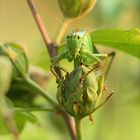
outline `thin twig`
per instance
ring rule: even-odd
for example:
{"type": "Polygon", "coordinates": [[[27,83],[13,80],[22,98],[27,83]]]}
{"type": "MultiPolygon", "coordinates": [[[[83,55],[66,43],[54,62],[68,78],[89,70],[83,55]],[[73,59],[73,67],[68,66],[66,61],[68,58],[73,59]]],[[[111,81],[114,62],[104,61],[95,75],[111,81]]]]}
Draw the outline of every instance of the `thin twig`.
{"type": "MultiPolygon", "coordinates": [[[[31,10],[33,16],[39,29],[41,34],[43,38],[47,49],[51,58],[57,55],[58,53],[58,46],[52,41],[51,40],[46,29],[44,24],[38,12],[37,12],[35,4],[33,0],[27,0],[27,2],[31,10]]],[[[56,72],[59,76],[60,77],[61,77],[61,73],[59,69],[59,68],[56,67],[54,68],[56,72]]]]}
{"type": "Polygon", "coordinates": [[[13,109],[16,111],[27,112],[33,112],[40,111],[44,111],[47,112],[45,111],[50,112],[56,112],[56,110],[52,109],[44,108],[40,107],[36,108],[38,107],[34,107],[30,108],[17,108],[13,109]]]}
{"type": "MultiPolygon", "coordinates": [[[[57,48],[59,47],[54,43],[53,43],[49,37],[45,27],[41,18],[38,12],[37,11],[34,3],[33,0],[27,0],[29,6],[31,10],[35,20],[41,33],[47,48],[49,53],[50,57],[56,56],[58,53],[57,48]]],[[[59,111],[63,117],[66,122],[69,132],[71,136],[72,140],[76,140],[76,135],[75,135],[76,133],[72,122],[70,121],[72,120],[69,116],[65,111],[60,109],[59,111]]],[[[56,67],[55,69],[56,73],[60,76],[58,77],[61,77],[61,73],[59,68],[56,67]]]]}
{"type": "Polygon", "coordinates": [[[13,113],[11,109],[9,108],[5,100],[6,99],[2,97],[0,100],[0,113],[2,113],[2,116],[5,121],[5,123],[6,123],[9,130],[12,134],[14,139],[15,140],[19,140],[19,133],[16,125],[13,119],[13,113]]]}
{"type": "Polygon", "coordinates": [[[46,44],[47,45],[51,43],[51,41],[49,37],[47,32],[46,31],[44,24],[42,21],[40,16],[37,12],[36,7],[33,1],[34,0],[27,0],[28,4],[30,7],[33,15],[39,28],[44,40],[46,44]]]}
{"type": "Polygon", "coordinates": [[[15,122],[14,122],[12,114],[10,110],[8,111],[4,114],[4,118],[6,122],[9,129],[13,135],[14,139],[15,140],[19,140],[19,135],[15,122]]]}
{"type": "Polygon", "coordinates": [[[77,140],[76,137],[76,130],[74,124],[74,119],[67,114],[64,110],[60,110],[60,112],[64,119],[66,123],[68,129],[71,136],[71,139],[73,140],[77,140]]]}
{"type": "Polygon", "coordinates": [[[75,117],[76,130],[77,134],[77,140],[82,140],[81,129],[81,118],[79,118],[75,117]]]}

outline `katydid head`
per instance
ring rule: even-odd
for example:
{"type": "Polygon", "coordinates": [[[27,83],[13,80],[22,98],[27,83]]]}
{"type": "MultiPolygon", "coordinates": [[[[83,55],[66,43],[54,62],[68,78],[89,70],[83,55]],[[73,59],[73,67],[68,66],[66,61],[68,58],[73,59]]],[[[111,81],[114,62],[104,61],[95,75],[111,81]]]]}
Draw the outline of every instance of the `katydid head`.
{"type": "Polygon", "coordinates": [[[92,43],[91,39],[89,35],[86,31],[79,31],[75,32],[71,32],[68,36],[67,34],[67,48],[70,54],[70,55],[73,59],[77,57],[78,56],[81,49],[81,48],[84,49],[84,47],[87,51],[91,51],[92,52],[93,50],[92,43]]]}
{"type": "Polygon", "coordinates": [[[78,54],[80,50],[82,43],[82,38],[80,33],[78,32],[71,32],[67,37],[67,48],[70,54],[71,57],[72,55],[72,58],[76,58],[76,57],[78,54]]]}

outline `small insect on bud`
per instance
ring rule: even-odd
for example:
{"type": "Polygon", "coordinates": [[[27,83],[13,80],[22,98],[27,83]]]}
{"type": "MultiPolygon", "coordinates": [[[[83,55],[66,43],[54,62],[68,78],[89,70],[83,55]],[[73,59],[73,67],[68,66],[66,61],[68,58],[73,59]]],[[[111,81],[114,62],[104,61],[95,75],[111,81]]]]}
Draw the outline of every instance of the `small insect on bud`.
{"type": "Polygon", "coordinates": [[[58,0],[60,8],[64,16],[68,18],[74,18],[82,14],[84,14],[90,12],[94,6],[96,2],[96,0],[58,0]]]}
{"type": "Polygon", "coordinates": [[[10,62],[6,57],[2,56],[0,56],[0,99],[5,93],[6,95],[6,93],[9,88],[10,83],[11,81],[12,71],[12,67],[10,62]]]}
{"type": "Polygon", "coordinates": [[[5,44],[0,44],[0,55],[4,56],[8,56],[6,57],[11,61],[12,65],[13,72],[12,76],[13,74],[13,80],[15,80],[19,79],[25,75],[27,73],[28,69],[28,63],[26,53],[26,49],[22,46],[18,44],[14,43],[3,43],[5,44]]]}

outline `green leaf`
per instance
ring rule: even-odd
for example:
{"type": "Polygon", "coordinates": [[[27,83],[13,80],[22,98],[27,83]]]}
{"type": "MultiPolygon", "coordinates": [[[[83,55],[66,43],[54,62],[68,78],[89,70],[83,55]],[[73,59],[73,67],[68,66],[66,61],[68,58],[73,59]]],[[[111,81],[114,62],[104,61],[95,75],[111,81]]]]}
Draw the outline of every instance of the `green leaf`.
{"type": "Polygon", "coordinates": [[[38,95],[34,93],[30,88],[30,87],[25,86],[24,83],[20,83],[14,82],[16,83],[12,83],[9,90],[6,95],[9,99],[13,102],[14,106],[19,107],[30,107],[35,105],[34,102],[34,100],[37,96],[38,95]]]}
{"type": "Polygon", "coordinates": [[[14,124],[15,122],[16,127],[19,133],[20,132],[24,129],[24,128],[27,122],[29,122],[33,124],[39,124],[39,122],[36,116],[35,116],[29,112],[15,110],[12,101],[7,98],[1,98],[0,101],[0,134],[3,135],[10,134],[11,132],[8,126],[11,125],[11,120],[10,122],[6,119],[7,115],[11,118],[14,124]]]}
{"type": "Polygon", "coordinates": [[[21,132],[28,121],[29,122],[33,124],[37,124],[38,122],[38,118],[37,120],[36,116],[33,115],[33,114],[25,112],[21,112],[15,111],[14,113],[14,117],[13,115],[16,124],[17,126],[18,131],[21,132]]]}
{"type": "MultiPolygon", "coordinates": [[[[34,123],[32,124],[37,124],[38,122],[38,120],[33,114],[25,112],[20,112],[16,111],[14,112],[13,113],[13,119],[17,127],[19,133],[20,132],[21,132],[25,126],[27,122],[34,123]]],[[[3,116],[0,111],[0,134],[3,135],[9,134],[10,132],[7,126],[7,124],[4,118],[3,117],[3,116]]]]}
{"type": "Polygon", "coordinates": [[[101,45],[108,47],[114,48],[126,53],[127,53],[136,57],[140,59],[140,29],[125,30],[117,29],[104,29],[102,30],[98,30],[91,33],[91,36],[93,43],[101,45]]]}

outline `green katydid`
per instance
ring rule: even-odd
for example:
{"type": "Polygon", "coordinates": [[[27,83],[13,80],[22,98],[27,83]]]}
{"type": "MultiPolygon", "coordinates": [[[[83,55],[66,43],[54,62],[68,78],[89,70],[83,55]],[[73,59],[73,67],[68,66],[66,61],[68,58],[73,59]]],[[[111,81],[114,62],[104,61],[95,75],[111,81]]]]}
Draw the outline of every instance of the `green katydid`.
{"type": "Polygon", "coordinates": [[[91,39],[89,35],[86,31],[78,31],[80,32],[75,32],[69,33],[71,34],[67,36],[67,46],[66,51],[52,59],[52,66],[56,64],[58,62],[63,59],[67,59],[69,62],[74,61],[74,69],[73,71],[69,73],[63,68],[59,66],[59,68],[67,73],[65,77],[59,78],[59,76],[51,69],[54,75],[56,76],[58,84],[57,97],[58,101],[62,104],[69,114],[73,116],[83,118],[92,113],[104,104],[110,96],[110,95],[107,97],[105,101],[101,103],[102,98],[104,90],[104,76],[100,76],[96,77],[93,71],[96,67],[98,68],[103,59],[115,53],[107,54],[102,54],[96,53],[95,55],[93,45],[91,39]],[[91,69],[91,66],[93,66],[93,69],[91,69]]]}
{"type": "Polygon", "coordinates": [[[72,116],[76,116],[77,115],[81,118],[91,114],[93,112],[98,108],[102,106],[106,101],[106,99],[102,104],[101,101],[102,97],[104,88],[104,76],[100,76],[96,77],[93,71],[96,67],[98,68],[103,59],[111,55],[105,54],[100,54],[99,52],[95,51],[96,49],[89,34],[85,31],[83,30],[79,30],[81,31],[71,32],[67,37],[66,50],[61,54],[52,58],[52,63],[51,70],[56,77],[58,83],[57,98],[58,100],[72,116]],[[66,59],[70,62],[74,61],[74,69],[73,71],[69,73],[63,68],[59,66],[59,68],[67,73],[65,77],[61,77],[61,79],[53,69],[53,66],[56,65],[60,61],[64,59],[66,59]],[[93,66],[92,70],[90,68],[93,66]]]}
{"type": "MultiPolygon", "coordinates": [[[[57,99],[64,107],[70,115],[77,117],[77,116],[81,118],[85,117],[89,115],[99,108],[105,103],[106,103],[108,99],[112,94],[112,93],[107,97],[105,101],[102,102],[102,95],[103,97],[105,83],[104,82],[104,76],[99,75],[101,76],[96,77],[93,71],[96,68],[98,68],[103,59],[107,58],[108,56],[114,56],[114,53],[106,54],[100,54],[96,48],[95,48],[89,33],[83,30],[82,30],[74,32],[70,32],[67,36],[66,50],[62,53],[59,55],[52,58],[52,62],[51,69],[52,72],[56,77],[58,85],[57,95],[57,99]],[[56,64],[63,59],[67,59],[70,62],[74,61],[74,68],[72,72],[68,73],[65,69],[60,66],[56,64]],[[59,68],[65,72],[66,72],[66,76],[60,78],[57,74],[53,69],[54,64],[55,65],[59,67],[59,68]],[[90,68],[93,67],[92,69],[90,68]]],[[[113,59],[113,57],[112,58],[109,64],[110,65],[113,59]]]]}

